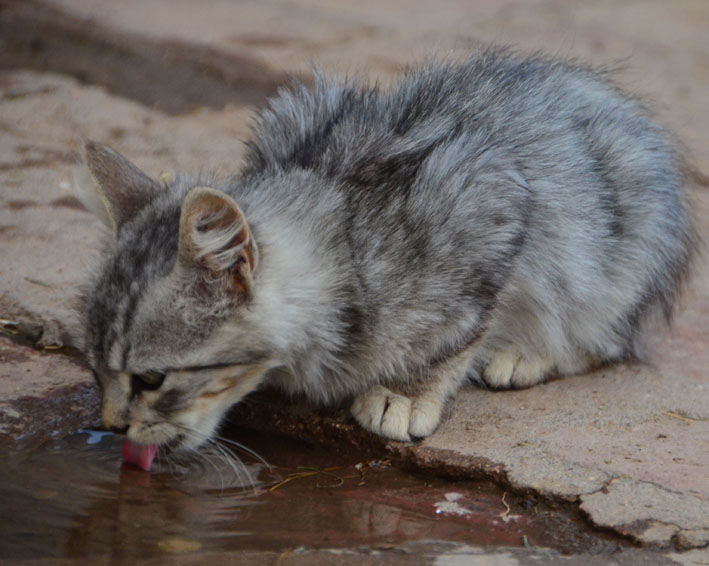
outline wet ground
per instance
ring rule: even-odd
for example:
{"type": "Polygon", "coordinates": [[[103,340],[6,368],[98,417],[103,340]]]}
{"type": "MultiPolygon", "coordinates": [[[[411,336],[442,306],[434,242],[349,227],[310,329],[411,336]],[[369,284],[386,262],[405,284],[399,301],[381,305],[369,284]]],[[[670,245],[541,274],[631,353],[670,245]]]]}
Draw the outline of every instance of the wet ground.
{"type": "Polygon", "coordinates": [[[258,446],[267,464],[224,440],[221,453],[184,459],[160,458],[151,474],[121,463],[121,437],[105,432],[83,431],[60,440],[46,442],[39,449],[5,459],[0,475],[0,555],[4,560],[71,559],[111,559],[121,563],[168,555],[256,550],[278,552],[317,548],[388,547],[421,540],[454,542],[484,547],[547,547],[563,553],[610,554],[628,544],[609,536],[589,534],[583,520],[562,509],[554,509],[534,500],[512,496],[488,483],[453,482],[403,472],[380,460],[361,460],[276,437],[266,437],[241,430],[231,434],[247,446],[258,446]],[[237,465],[227,450],[239,454],[242,463],[237,465]]]}

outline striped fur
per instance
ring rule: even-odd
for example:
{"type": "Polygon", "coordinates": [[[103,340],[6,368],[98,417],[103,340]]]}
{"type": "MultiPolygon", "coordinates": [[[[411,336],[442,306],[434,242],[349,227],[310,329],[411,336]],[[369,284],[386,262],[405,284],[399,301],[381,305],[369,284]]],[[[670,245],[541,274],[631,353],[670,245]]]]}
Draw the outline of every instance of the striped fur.
{"type": "Polygon", "coordinates": [[[527,387],[552,376],[582,372],[596,365],[638,356],[646,325],[658,315],[668,319],[689,267],[696,240],[683,187],[682,162],[672,136],[652,119],[641,104],[612,85],[605,74],[572,62],[520,56],[506,50],[488,49],[463,61],[431,62],[408,70],[391,90],[316,76],[313,89],[295,82],[259,113],[242,172],[229,179],[180,177],[161,187],[108,150],[93,143],[87,161],[116,235],[84,296],[85,351],[104,388],[107,426],[129,426],[128,435],[138,442],[172,442],[185,446],[211,435],[228,407],[258,385],[268,383],[323,404],[355,399],[352,412],[363,427],[401,441],[433,432],[446,402],[469,377],[494,388],[527,387]],[[135,391],[130,377],[152,370],[167,373],[163,384],[157,391],[135,391]]]}

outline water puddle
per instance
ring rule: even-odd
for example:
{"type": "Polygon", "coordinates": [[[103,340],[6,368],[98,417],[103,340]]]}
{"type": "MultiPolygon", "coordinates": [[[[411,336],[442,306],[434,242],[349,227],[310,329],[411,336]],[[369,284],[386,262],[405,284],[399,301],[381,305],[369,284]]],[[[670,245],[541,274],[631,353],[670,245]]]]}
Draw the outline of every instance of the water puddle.
{"type": "Polygon", "coordinates": [[[448,481],[406,473],[389,466],[387,462],[331,453],[283,439],[240,431],[234,437],[259,451],[271,466],[242,453],[243,467],[214,454],[180,462],[160,460],[151,474],[121,463],[122,438],[111,434],[85,431],[60,440],[48,442],[32,453],[9,455],[0,472],[0,556],[9,560],[61,558],[99,558],[130,562],[134,559],[188,553],[205,553],[250,550],[282,551],[301,547],[324,548],[389,545],[422,540],[463,542],[470,545],[544,546],[567,552],[607,550],[617,544],[588,534],[577,520],[529,501],[512,497],[487,484],[448,481]]]}

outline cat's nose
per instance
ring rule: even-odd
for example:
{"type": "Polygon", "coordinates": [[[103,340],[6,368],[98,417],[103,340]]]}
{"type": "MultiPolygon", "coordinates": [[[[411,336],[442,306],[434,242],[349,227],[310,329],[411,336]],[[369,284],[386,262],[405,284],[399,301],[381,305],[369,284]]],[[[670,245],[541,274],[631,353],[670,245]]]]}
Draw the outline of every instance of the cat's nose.
{"type": "Polygon", "coordinates": [[[127,432],[129,427],[127,424],[126,426],[120,427],[113,426],[111,427],[105,427],[107,430],[113,433],[118,434],[125,435],[127,432]]]}
{"type": "Polygon", "coordinates": [[[121,411],[116,411],[110,404],[104,403],[102,410],[102,421],[105,429],[110,431],[123,433],[129,428],[125,418],[121,413],[121,411]]]}

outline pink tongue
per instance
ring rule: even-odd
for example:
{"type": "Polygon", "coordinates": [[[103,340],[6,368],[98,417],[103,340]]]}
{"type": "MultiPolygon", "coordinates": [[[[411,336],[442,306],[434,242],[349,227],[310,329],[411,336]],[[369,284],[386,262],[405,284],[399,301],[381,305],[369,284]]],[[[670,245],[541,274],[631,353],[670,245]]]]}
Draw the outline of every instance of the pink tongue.
{"type": "Polygon", "coordinates": [[[143,445],[134,443],[127,439],[126,439],[123,446],[123,458],[125,462],[132,464],[146,471],[150,471],[151,465],[158,449],[156,445],[143,445]]]}

